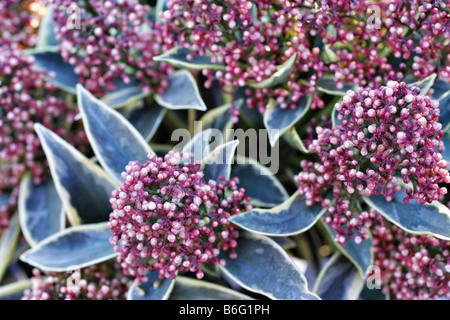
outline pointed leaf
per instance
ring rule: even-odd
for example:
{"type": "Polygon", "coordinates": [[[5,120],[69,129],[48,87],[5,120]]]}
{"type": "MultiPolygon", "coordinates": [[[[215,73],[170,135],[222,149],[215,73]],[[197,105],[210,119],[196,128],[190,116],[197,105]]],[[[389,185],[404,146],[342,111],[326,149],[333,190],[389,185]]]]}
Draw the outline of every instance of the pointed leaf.
{"type": "Polygon", "coordinates": [[[289,196],[283,185],[279,181],[268,168],[262,165],[255,160],[244,157],[238,155],[237,157],[236,164],[232,165],[231,172],[231,177],[239,177],[239,186],[246,189],[246,196],[250,196],[252,199],[251,204],[258,206],[263,206],[270,207],[278,205],[287,200],[289,196]]]}
{"type": "Polygon", "coordinates": [[[283,64],[277,67],[277,71],[272,75],[268,78],[262,81],[258,82],[247,82],[247,85],[252,88],[267,88],[275,86],[285,81],[291,72],[294,66],[297,57],[297,53],[294,53],[291,57],[286,60],[283,64]]]}
{"type": "Polygon", "coordinates": [[[92,265],[114,258],[117,254],[109,241],[112,235],[106,223],[100,223],[96,224],[90,224],[72,227],[62,231],[42,241],[32,248],[23,253],[20,257],[21,260],[43,271],[65,272],[86,267],[92,265]]]}
{"type": "Polygon", "coordinates": [[[59,88],[73,94],[77,93],[75,87],[79,80],[79,76],[74,72],[74,66],[64,61],[61,55],[57,50],[56,47],[41,47],[27,51],[28,54],[32,54],[36,60],[37,64],[40,69],[44,69],[48,73],[52,72],[52,76],[48,76],[47,80],[55,85],[59,88]]]}
{"type": "Polygon", "coordinates": [[[264,295],[272,299],[291,300],[315,300],[319,299],[316,295],[309,291],[305,277],[284,250],[270,238],[260,235],[254,235],[246,233],[240,236],[238,240],[237,253],[237,258],[233,260],[228,258],[226,253],[222,253],[222,257],[226,260],[226,265],[220,268],[225,274],[242,287],[250,291],[264,295]]]}
{"type": "Polygon", "coordinates": [[[20,184],[20,188],[18,208],[19,215],[22,232],[28,243],[32,246],[52,235],[61,231],[65,228],[65,214],[62,202],[57,192],[52,178],[38,185],[34,184],[30,175],[25,175],[20,184]]]}
{"type": "Polygon", "coordinates": [[[15,248],[16,248],[20,233],[20,227],[18,215],[16,212],[9,220],[9,227],[4,231],[0,235],[0,283],[8,267],[14,253],[15,248]]]}
{"type": "Polygon", "coordinates": [[[231,171],[231,166],[237,145],[239,144],[239,140],[234,140],[218,146],[204,159],[204,164],[203,168],[204,176],[205,181],[213,180],[218,181],[220,176],[224,176],[225,179],[229,179],[231,171]]]}
{"type": "Polygon", "coordinates": [[[414,86],[420,88],[420,93],[421,95],[425,95],[433,85],[435,81],[436,77],[436,74],[432,74],[426,78],[419,81],[418,81],[411,83],[408,84],[409,88],[413,87],[414,86]]]}
{"type": "Polygon", "coordinates": [[[211,153],[210,146],[210,141],[209,143],[211,137],[212,131],[211,129],[207,129],[195,134],[192,138],[181,150],[182,153],[192,152],[195,155],[191,161],[203,161],[203,159],[211,153]]]}
{"type": "Polygon", "coordinates": [[[320,272],[316,281],[313,291],[324,300],[356,300],[359,296],[365,284],[365,282],[356,268],[347,258],[338,252],[332,256],[320,272]]]}
{"type": "Polygon", "coordinates": [[[201,280],[196,280],[188,277],[178,276],[175,282],[174,288],[170,296],[170,300],[255,300],[252,298],[239,292],[223,286],[213,283],[201,280]]]}
{"type": "Polygon", "coordinates": [[[46,13],[42,18],[39,26],[38,35],[36,46],[37,47],[55,46],[59,43],[56,39],[56,35],[54,31],[56,24],[53,20],[54,12],[54,5],[48,5],[46,9],[46,13]]]}
{"type": "Polygon", "coordinates": [[[117,111],[110,108],[101,101],[97,99],[81,85],[77,85],[77,91],[78,103],[84,126],[85,131],[95,154],[102,167],[113,177],[119,182],[123,181],[121,174],[130,161],[136,161],[144,162],[148,159],[146,154],[154,152],[139,132],[117,111]]]}
{"type": "Polygon", "coordinates": [[[25,290],[31,288],[32,284],[30,279],[24,279],[26,280],[22,280],[11,283],[0,287],[0,300],[19,300],[23,297],[24,293],[25,290]]]}
{"type": "Polygon", "coordinates": [[[0,210],[4,207],[8,206],[9,201],[10,201],[11,194],[9,193],[3,193],[1,194],[0,195],[0,210]]]}
{"type": "Polygon", "coordinates": [[[336,83],[333,78],[329,77],[322,77],[317,80],[316,85],[317,90],[324,93],[335,96],[344,96],[348,90],[354,90],[355,86],[351,84],[345,83],[344,84],[342,88],[337,88],[336,83]]]}
{"type": "Polygon", "coordinates": [[[163,108],[156,104],[153,104],[149,106],[142,104],[122,109],[121,112],[124,116],[139,132],[145,139],[146,141],[150,141],[158,129],[168,109],[163,108]]]}
{"type": "Polygon", "coordinates": [[[274,146],[280,137],[292,126],[305,116],[309,109],[311,105],[312,101],[312,95],[302,96],[298,102],[296,109],[282,109],[278,104],[272,103],[268,110],[265,111],[264,116],[264,123],[265,127],[268,131],[269,135],[269,139],[271,146],[274,146]]]}
{"type": "Polygon", "coordinates": [[[35,124],[35,128],[48,161],[53,180],[57,191],[63,203],[64,208],[69,220],[73,226],[82,223],[94,223],[108,220],[111,209],[109,199],[112,191],[116,188],[116,184],[104,170],[87,158],[77,150],[53,132],[40,124],[35,124]]]}
{"type": "Polygon", "coordinates": [[[148,92],[144,92],[142,88],[133,84],[132,86],[128,86],[120,89],[117,89],[106,94],[101,100],[102,101],[111,108],[117,109],[120,108],[131,105],[150,95],[148,92]]]}
{"type": "Polygon", "coordinates": [[[138,285],[134,283],[130,288],[127,295],[127,300],[168,300],[174,286],[175,281],[171,279],[166,279],[160,280],[158,277],[158,272],[149,272],[145,275],[148,277],[148,282],[142,283],[138,285]]]}
{"type": "Polygon", "coordinates": [[[393,194],[393,200],[389,203],[383,195],[375,195],[368,197],[364,197],[364,201],[371,207],[377,211],[394,224],[412,234],[427,235],[432,235],[438,238],[446,240],[450,240],[450,209],[443,204],[435,201],[435,202],[421,205],[417,199],[410,200],[407,205],[402,201],[406,194],[403,192],[397,192],[393,194]]]}
{"type": "Polygon", "coordinates": [[[325,210],[320,203],[315,204],[311,206],[306,205],[305,197],[300,195],[296,192],[285,202],[271,209],[256,209],[229,217],[230,221],[246,230],[261,234],[273,236],[285,236],[299,234],[311,228],[323,214],[325,210]]]}
{"type": "Polygon", "coordinates": [[[311,153],[311,151],[307,149],[294,126],[292,126],[283,136],[288,143],[293,147],[303,153],[311,153]]]}
{"type": "Polygon", "coordinates": [[[160,62],[164,62],[169,64],[175,67],[180,69],[199,70],[207,69],[214,70],[224,70],[225,66],[219,62],[211,62],[211,56],[205,55],[200,55],[189,49],[184,48],[180,46],[176,46],[160,55],[153,58],[153,60],[160,62]],[[193,59],[188,59],[189,55],[193,55],[193,59]]]}
{"type": "Polygon", "coordinates": [[[181,70],[172,74],[169,79],[169,86],[163,93],[155,95],[156,102],[163,107],[170,109],[193,109],[203,111],[205,111],[207,108],[201,97],[196,81],[190,72],[186,70],[181,70]]]}
{"type": "Polygon", "coordinates": [[[368,240],[364,240],[361,244],[357,244],[351,239],[347,241],[344,245],[339,244],[334,241],[337,234],[329,225],[322,221],[320,221],[320,224],[330,237],[330,241],[332,241],[343,255],[347,257],[353,263],[360,273],[361,277],[365,276],[370,269],[373,264],[374,254],[372,240],[370,236],[368,240]]]}

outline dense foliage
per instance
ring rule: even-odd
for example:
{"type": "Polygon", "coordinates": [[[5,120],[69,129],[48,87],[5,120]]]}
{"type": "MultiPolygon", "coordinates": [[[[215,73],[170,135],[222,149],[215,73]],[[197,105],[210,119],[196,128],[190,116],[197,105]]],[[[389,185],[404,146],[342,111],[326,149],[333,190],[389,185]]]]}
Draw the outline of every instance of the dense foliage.
{"type": "Polygon", "coordinates": [[[450,4],[436,0],[335,1],[321,0],[151,0],[5,0],[0,3],[0,286],[0,298],[41,300],[170,299],[351,299],[450,299],[450,205],[448,192],[450,151],[450,4]]]}

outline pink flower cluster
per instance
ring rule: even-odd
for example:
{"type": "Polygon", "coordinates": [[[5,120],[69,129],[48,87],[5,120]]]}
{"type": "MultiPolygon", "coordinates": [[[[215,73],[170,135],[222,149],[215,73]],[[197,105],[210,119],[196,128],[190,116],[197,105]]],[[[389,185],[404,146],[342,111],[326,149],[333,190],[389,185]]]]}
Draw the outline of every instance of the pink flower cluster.
{"type": "Polygon", "coordinates": [[[4,0],[0,2],[0,45],[7,45],[12,43],[16,43],[26,48],[32,47],[35,45],[37,38],[37,29],[30,24],[34,18],[36,22],[40,18],[38,14],[31,11],[29,7],[33,2],[29,0],[4,0]]]}
{"type": "Polygon", "coordinates": [[[450,40],[450,23],[449,4],[443,1],[415,0],[406,2],[399,0],[390,0],[381,2],[361,1],[351,3],[346,1],[321,1],[322,7],[328,10],[310,10],[310,20],[322,28],[316,28],[322,32],[321,36],[324,43],[330,46],[337,56],[337,61],[329,65],[338,86],[347,81],[362,86],[377,87],[388,80],[400,80],[406,76],[409,71],[417,79],[423,79],[435,72],[445,78],[449,77],[450,49],[444,43],[450,40]],[[392,65],[393,59],[401,59],[397,66],[392,65]]]}
{"type": "MultiPolygon", "coordinates": [[[[320,50],[312,46],[303,32],[297,18],[300,13],[301,5],[296,1],[281,1],[275,5],[268,1],[259,1],[237,0],[229,1],[225,4],[220,1],[171,0],[167,4],[168,10],[164,11],[160,16],[172,30],[166,40],[192,50],[198,55],[212,54],[212,62],[220,62],[224,64],[225,70],[204,70],[203,74],[209,78],[205,85],[209,86],[213,80],[218,80],[224,91],[228,87],[240,88],[245,86],[250,82],[258,83],[269,78],[277,71],[277,67],[297,53],[294,70],[283,84],[274,88],[247,89],[247,105],[251,108],[256,107],[263,113],[270,97],[274,97],[280,104],[282,108],[295,108],[301,96],[314,91],[314,80],[321,76],[326,69],[319,56],[320,50]],[[304,75],[311,73],[310,84],[297,81],[300,75],[304,75]]],[[[312,107],[323,107],[323,103],[314,103],[312,107]]],[[[235,117],[238,113],[234,109],[235,117]]]]}
{"type": "Polygon", "coordinates": [[[44,272],[43,275],[39,269],[33,269],[33,275],[31,278],[31,288],[25,290],[23,295],[22,300],[125,300],[127,296],[128,290],[133,282],[131,278],[123,274],[120,265],[111,260],[106,262],[90,266],[82,269],[67,273],[63,272],[44,272]]]}
{"type": "MultiPolygon", "coordinates": [[[[80,124],[73,122],[76,111],[58,96],[57,88],[45,80],[45,73],[38,71],[33,57],[24,55],[16,44],[11,44],[0,47],[0,76],[1,80],[0,89],[0,194],[18,188],[21,178],[25,172],[31,172],[35,183],[40,183],[46,176],[48,172],[45,156],[41,148],[39,140],[33,128],[34,123],[40,123],[53,130],[58,134],[84,150],[87,145],[87,140],[80,124]]],[[[1,218],[0,233],[5,227],[13,206],[9,205],[9,209],[4,207],[0,214],[1,218]]],[[[14,203],[18,192],[14,191],[10,203],[14,203]]]]}
{"type": "Polygon", "coordinates": [[[414,235],[408,233],[379,216],[374,223],[372,230],[374,250],[374,264],[378,266],[381,272],[382,292],[389,295],[394,299],[408,300],[417,299],[437,299],[441,297],[450,298],[450,242],[442,240],[430,235],[414,235]]]}
{"type": "MultiPolygon", "coordinates": [[[[250,82],[259,83],[273,76],[279,66],[296,53],[295,65],[287,78],[282,84],[267,88],[246,88],[247,106],[251,108],[256,107],[263,113],[269,100],[274,98],[281,108],[295,108],[301,96],[312,93],[314,98],[311,108],[322,108],[324,104],[316,90],[317,81],[327,74],[332,76],[338,88],[342,88],[345,82],[375,88],[389,80],[399,81],[408,75],[408,70],[412,70],[411,75],[420,80],[434,73],[449,78],[450,47],[446,44],[450,38],[450,24],[449,4],[442,1],[415,1],[390,0],[382,2],[344,0],[340,1],[260,1],[238,0],[229,1],[183,0],[172,0],[167,3],[168,9],[159,15],[170,31],[165,39],[172,45],[177,44],[189,49],[200,55],[212,54],[212,62],[218,61],[225,65],[225,70],[203,70],[204,75],[208,77],[207,87],[216,79],[227,93],[230,89],[233,98],[239,88],[245,86],[250,82]],[[392,61],[399,58],[405,59],[395,66],[392,61]]],[[[239,111],[234,110],[235,121],[239,111]]]]}
{"type": "Polygon", "coordinates": [[[57,9],[53,18],[56,23],[56,38],[61,43],[58,47],[65,61],[75,66],[75,72],[79,75],[81,83],[91,92],[98,95],[117,88],[117,83],[121,81],[126,84],[133,78],[137,80],[145,92],[154,93],[161,93],[168,85],[168,75],[173,69],[169,64],[153,62],[153,57],[169,49],[170,45],[164,43],[164,33],[159,23],[153,23],[149,18],[150,6],[141,4],[138,0],[122,1],[88,1],[64,0],[58,2],[57,9]]]}
{"type": "Polygon", "coordinates": [[[201,264],[225,264],[224,260],[218,258],[220,252],[230,250],[230,257],[235,259],[238,234],[237,227],[228,220],[231,215],[238,214],[243,209],[250,210],[251,206],[245,202],[251,199],[245,196],[245,189],[238,189],[237,178],[217,182],[212,180],[206,182],[199,162],[188,162],[193,155],[177,153],[171,151],[162,158],[150,153],[148,155],[148,161],[143,164],[136,161],[130,162],[123,174],[124,182],[120,189],[112,192],[111,202],[113,211],[110,215],[108,225],[113,234],[111,241],[119,255],[117,259],[126,273],[134,277],[137,283],[148,281],[145,275],[146,271],[157,271],[160,278],[175,278],[178,271],[186,271],[195,272],[198,279],[204,276],[201,264]]]}
{"type": "Polygon", "coordinates": [[[447,193],[447,189],[439,184],[450,182],[450,175],[446,168],[448,163],[441,157],[445,147],[441,139],[444,133],[439,122],[439,102],[421,94],[418,87],[410,87],[404,82],[389,81],[387,85],[374,90],[367,88],[361,88],[356,91],[350,90],[335,107],[340,124],[330,128],[316,127],[317,138],[309,144],[309,150],[317,153],[319,161],[313,162],[302,160],[302,171],[295,177],[300,195],[304,194],[309,204],[321,201],[331,215],[327,220],[338,233],[340,240],[352,235],[351,229],[356,229],[361,232],[370,222],[365,219],[359,223],[353,216],[350,201],[359,191],[368,196],[382,193],[388,201],[392,200],[392,194],[401,190],[399,183],[399,175],[406,184],[412,183],[412,187],[406,188],[406,196],[403,202],[408,203],[410,199],[418,199],[421,204],[438,200],[447,193]],[[325,197],[326,189],[330,189],[335,202],[325,197]]]}
{"type": "Polygon", "coordinates": [[[398,58],[401,57],[406,60],[411,59],[413,74],[416,78],[424,78],[434,73],[440,74],[445,78],[450,78],[450,48],[447,43],[450,41],[450,5],[448,1],[416,0],[406,2],[398,1],[391,1],[386,4],[386,12],[385,27],[389,32],[385,42],[392,44],[393,55],[398,58]]]}

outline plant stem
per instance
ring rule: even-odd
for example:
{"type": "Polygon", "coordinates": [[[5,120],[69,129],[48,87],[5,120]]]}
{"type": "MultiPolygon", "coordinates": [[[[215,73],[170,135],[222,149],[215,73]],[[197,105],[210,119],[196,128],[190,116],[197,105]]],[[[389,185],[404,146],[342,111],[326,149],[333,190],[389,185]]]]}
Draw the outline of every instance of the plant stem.
{"type": "Polygon", "coordinates": [[[191,137],[193,137],[195,130],[194,121],[195,123],[196,117],[196,110],[194,109],[188,109],[188,123],[189,131],[191,135],[191,137]]]}

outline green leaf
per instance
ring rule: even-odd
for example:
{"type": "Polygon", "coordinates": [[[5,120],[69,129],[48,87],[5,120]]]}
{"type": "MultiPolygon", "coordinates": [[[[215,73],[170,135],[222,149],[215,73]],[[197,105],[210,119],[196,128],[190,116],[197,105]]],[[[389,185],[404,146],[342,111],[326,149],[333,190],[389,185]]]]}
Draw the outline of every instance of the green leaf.
{"type": "Polygon", "coordinates": [[[56,189],[61,199],[68,218],[72,225],[78,225],[82,223],[94,223],[108,220],[111,207],[109,201],[112,191],[118,186],[104,170],[86,157],[76,149],[50,130],[39,124],[35,124],[34,128],[37,133],[48,161],[49,166],[56,189]]]}
{"type": "Polygon", "coordinates": [[[273,237],[269,237],[273,240],[280,246],[285,249],[291,249],[296,248],[297,245],[295,241],[294,241],[288,237],[280,237],[277,236],[273,237]]]}
{"type": "Polygon", "coordinates": [[[312,95],[302,96],[298,102],[296,109],[282,109],[279,105],[272,102],[269,108],[265,111],[264,116],[264,123],[265,127],[268,131],[270,145],[274,146],[280,137],[294,125],[302,118],[303,118],[308,111],[311,105],[312,101],[312,95]]]}
{"type": "Polygon", "coordinates": [[[156,102],[163,107],[174,110],[181,109],[193,109],[201,111],[205,111],[207,108],[201,97],[196,81],[190,72],[186,70],[180,70],[172,74],[169,79],[169,87],[162,93],[154,96],[156,102]]]}
{"type": "Polygon", "coordinates": [[[225,66],[219,62],[211,62],[211,56],[205,55],[201,55],[197,54],[192,50],[184,48],[180,46],[176,46],[160,55],[153,58],[153,60],[160,62],[164,62],[181,69],[198,70],[208,69],[213,70],[224,70],[225,66]],[[190,60],[186,57],[191,54],[194,58],[190,60]]]}
{"type": "Polygon", "coordinates": [[[236,215],[230,217],[229,220],[243,229],[260,234],[272,236],[285,236],[298,234],[304,232],[313,226],[326,210],[318,203],[311,206],[306,205],[305,197],[300,195],[296,192],[286,201],[280,205],[270,209],[256,209],[236,215]]]}
{"type": "Polygon", "coordinates": [[[324,300],[357,300],[365,284],[365,280],[364,279],[352,263],[343,255],[337,252],[328,260],[326,264],[321,270],[315,283],[313,291],[324,300]]]}
{"type": "Polygon", "coordinates": [[[168,300],[169,297],[174,287],[175,281],[171,279],[166,279],[160,280],[158,277],[158,272],[149,272],[145,275],[148,277],[148,281],[144,283],[139,284],[133,283],[128,292],[127,296],[127,300],[168,300]]]}
{"type": "Polygon", "coordinates": [[[101,101],[97,99],[81,85],[77,85],[77,94],[80,113],[83,120],[84,128],[93,150],[103,168],[119,183],[123,181],[121,174],[130,161],[136,161],[144,162],[148,160],[147,153],[154,153],[146,140],[142,136],[119,112],[109,107],[101,101]]]}
{"type": "Polygon", "coordinates": [[[296,126],[293,126],[287,130],[283,137],[288,143],[292,147],[302,152],[303,153],[311,153],[311,151],[307,149],[299,135],[295,127],[296,126]]]}
{"type": "MultiPolygon", "coordinates": [[[[207,112],[201,117],[199,121],[200,121],[204,129],[208,129],[210,128],[219,130],[225,134],[227,129],[232,129],[233,126],[231,110],[231,104],[228,104],[212,109],[207,112]]],[[[244,100],[240,99],[235,102],[235,108],[241,109],[244,100]]]]}
{"type": "Polygon", "coordinates": [[[236,162],[231,168],[231,177],[239,177],[239,186],[246,189],[246,196],[250,196],[252,199],[251,204],[258,206],[270,207],[278,205],[286,201],[289,196],[283,185],[280,182],[269,169],[255,160],[237,155],[236,162]]]}
{"type": "Polygon", "coordinates": [[[170,300],[255,300],[252,298],[239,292],[223,286],[213,283],[181,276],[178,276],[175,282],[175,285],[170,296],[170,300]]]}
{"type": "Polygon", "coordinates": [[[17,246],[18,241],[20,233],[20,227],[18,215],[16,212],[9,220],[9,226],[6,230],[1,233],[0,238],[0,282],[2,280],[6,270],[11,262],[14,251],[17,246]]]}
{"type": "Polygon", "coordinates": [[[79,81],[79,77],[74,70],[74,66],[64,61],[61,55],[58,51],[56,47],[51,47],[47,46],[34,49],[26,51],[25,53],[33,55],[35,59],[39,69],[44,69],[47,73],[52,72],[54,75],[54,77],[47,76],[47,80],[55,85],[59,88],[67,92],[74,94],[76,93],[76,85],[79,81]]]}
{"type": "Polygon", "coordinates": [[[439,99],[446,93],[450,91],[450,84],[448,79],[440,78],[437,80],[436,80],[431,88],[433,90],[432,97],[434,99],[439,99]]]}
{"type": "Polygon", "coordinates": [[[137,102],[150,95],[150,92],[144,92],[140,86],[136,85],[129,85],[131,86],[126,86],[122,88],[114,90],[109,92],[104,96],[101,99],[105,104],[112,108],[116,109],[132,105],[137,102]]]}
{"type": "Polygon", "coordinates": [[[343,245],[336,243],[335,240],[337,233],[326,223],[320,220],[320,225],[327,233],[329,237],[332,242],[344,256],[346,256],[353,263],[360,273],[361,277],[365,276],[370,269],[373,264],[374,254],[372,240],[371,236],[369,239],[363,241],[359,244],[356,244],[354,240],[350,239],[343,245]]]}
{"type": "Polygon", "coordinates": [[[212,129],[207,129],[195,134],[189,142],[184,145],[180,151],[183,153],[192,152],[194,155],[192,161],[201,161],[211,153],[209,141],[211,137],[212,133],[212,129]]]}
{"type": "Polygon", "coordinates": [[[8,206],[8,204],[10,200],[11,194],[9,193],[3,193],[1,194],[0,195],[0,208],[1,210],[3,206],[4,207],[8,206]]]}
{"type": "Polygon", "coordinates": [[[237,258],[233,260],[227,257],[227,253],[222,253],[220,256],[226,260],[226,265],[220,268],[224,273],[240,286],[250,291],[264,295],[272,299],[289,300],[316,300],[320,298],[308,290],[306,279],[287,253],[275,242],[269,238],[261,235],[245,233],[238,238],[237,254],[237,258]]]}
{"type": "Polygon", "coordinates": [[[345,82],[342,88],[337,88],[334,79],[331,77],[322,77],[317,80],[316,85],[316,89],[321,92],[331,95],[336,96],[344,96],[348,90],[354,90],[355,86],[351,84],[345,82]]]}
{"type": "Polygon", "coordinates": [[[436,77],[436,74],[434,73],[426,78],[419,81],[418,81],[411,83],[408,84],[409,88],[413,87],[414,86],[420,88],[420,93],[421,95],[425,95],[433,85],[435,81],[436,77]]]}
{"type": "Polygon", "coordinates": [[[32,287],[32,284],[30,279],[27,279],[23,280],[17,281],[0,287],[0,300],[21,300],[24,294],[24,291],[32,287]]]}
{"type": "Polygon", "coordinates": [[[231,170],[231,166],[237,145],[239,144],[239,140],[232,140],[234,141],[227,142],[217,147],[208,155],[203,159],[202,169],[204,173],[204,177],[205,181],[213,180],[218,181],[220,176],[224,176],[226,180],[230,178],[231,170]]]}
{"type": "Polygon", "coordinates": [[[168,109],[163,108],[156,104],[149,105],[140,104],[136,104],[136,105],[121,109],[120,112],[139,132],[143,136],[146,141],[150,141],[158,129],[168,109]]]}
{"type": "Polygon", "coordinates": [[[39,26],[38,35],[36,46],[37,48],[42,47],[51,46],[55,46],[59,43],[56,39],[56,35],[54,31],[54,27],[56,26],[56,23],[52,21],[54,14],[54,5],[48,5],[46,9],[46,13],[42,18],[39,26]]]}
{"type": "Polygon", "coordinates": [[[294,66],[297,57],[297,53],[294,53],[291,57],[286,60],[282,65],[277,66],[275,73],[268,78],[262,81],[258,82],[247,82],[247,85],[252,88],[258,88],[256,89],[267,88],[272,87],[284,82],[291,72],[294,66]]]}
{"type": "Polygon", "coordinates": [[[443,159],[450,162],[450,129],[449,131],[448,129],[444,131],[444,134],[442,138],[441,139],[442,142],[444,142],[445,150],[442,154],[443,159]]]}
{"type": "Polygon", "coordinates": [[[328,44],[325,44],[323,47],[323,57],[326,62],[332,62],[334,63],[338,61],[339,59],[338,55],[332,50],[328,44]]]}
{"type": "Polygon", "coordinates": [[[42,241],[32,248],[24,252],[20,257],[22,261],[44,271],[55,272],[66,272],[79,269],[115,258],[117,255],[109,241],[112,234],[106,223],[97,223],[71,227],[49,237],[42,241]]]}
{"type": "Polygon", "coordinates": [[[403,203],[403,198],[407,195],[403,192],[397,192],[393,194],[393,200],[389,203],[383,195],[373,195],[369,197],[364,197],[364,201],[371,207],[376,210],[388,220],[409,233],[421,235],[432,235],[438,238],[446,240],[450,240],[450,209],[443,204],[435,201],[430,204],[420,204],[418,200],[414,199],[410,200],[408,204],[403,203]]]}
{"type": "MultiPolygon", "coordinates": [[[[442,125],[444,131],[448,131],[450,127],[450,90],[449,90],[440,97],[438,101],[439,101],[439,106],[440,112],[439,121],[442,125]]],[[[450,146],[447,143],[446,146],[450,146]]]]}
{"type": "Polygon", "coordinates": [[[26,175],[21,179],[18,206],[18,210],[22,233],[29,244],[33,246],[39,242],[52,235],[61,231],[65,228],[65,214],[62,202],[57,192],[54,184],[51,178],[44,182],[38,185],[34,184],[30,175],[26,175]]]}

